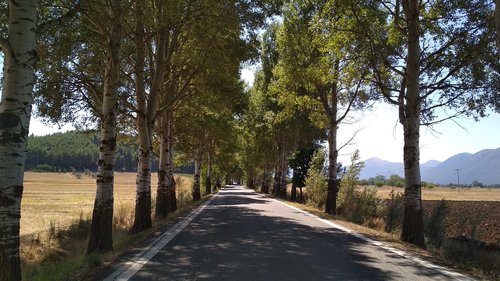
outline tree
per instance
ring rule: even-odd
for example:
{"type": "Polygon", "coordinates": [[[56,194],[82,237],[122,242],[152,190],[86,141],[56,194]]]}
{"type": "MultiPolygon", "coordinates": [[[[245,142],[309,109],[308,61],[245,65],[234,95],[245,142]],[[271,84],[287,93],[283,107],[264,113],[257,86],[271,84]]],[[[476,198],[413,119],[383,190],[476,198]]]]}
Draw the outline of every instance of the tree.
{"type": "Polygon", "coordinates": [[[33,101],[33,90],[35,82],[35,67],[39,57],[37,51],[37,37],[52,27],[64,22],[74,15],[79,4],[67,12],[63,11],[53,12],[57,5],[47,8],[43,6],[45,13],[42,18],[46,21],[38,25],[39,0],[20,0],[1,4],[3,8],[8,8],[9,13],[6,19],[2,14],[2,24],[6,25],[0,36],[0,44],[3,54],[3,67],[2,94],[0,104],[0,200],[0,265],[1,269],[0,274],[0,280],[21,280],[19,252],[19,236],[21,199],[23,191],[23,180],[30,118],[33,101]]]}
{"type": "Polygon", "coordinates": [[[337,171],[338,167],[337,159],[340,147],[337,142],[337,133],[339,125],[347,118],[350,111],[361,104],[368,97],[366,88],[369,83],[368,79],[369,73],[364,66],[365,60],[364,54],[367,50],[363,40],[359,40],[357,33],[350,31],[355,23],[349,10],[339,2],[325,2],[317,3],[313,1],[300,0],[289,2],[284,11],[284,22],[278,37],[278,47],[280,59],[274,73],[280,82],[292,97],[306,97],[312,103],[323,109],[323,116],[328,134],[328,189],[325,209],[326,213],[334,214],[336,210],[336,199],[338,191],[337,171]]]}
{"type": "Polygon", "coordinates": [[[121,0],[111,0],[101,16],[105,15],[109,22],[103,35],[106,42],[107,57],[104,77],[101,122],[98,168],[96,182],[97,188],[96,197],[93,210],[89,241],[88,246],[88,253],[109,251],[113,249],[112,236],[113,206],[114,176],[114,156],[116,145],[116,122],[118,102],[118,88],[120,80],[120,48],[122,37],[122,4],[121,0]]]}
{"type": "Polygon", "coordinates": [[[491,14],[491,4],[483,1],[450,1],[440,0],[423,2],[394,0],[387,2],[380,1],[351,3],[352,12],[358,23],[356,26],[370,44],[370,66],[373,72],[374,82],[386,101],[398,107],[399,111],[399,120],[403,127],[404,135],[405,207],[401,239],[406,242],[425,247],[423,228],[423,212],[421,198],[421,183],[419,161],[419,144],[420,126],[434,124],[464,114],[484,115],[485,96],[494,96],[499,86],[498,61],[495,57],[492,44],[493,41],[490,18],[483,15],[491,14]],[[451,113],[446,116],[438,116],[437,109],[448,108],[451,113]]]}
{"type": "Polygon", "coordinates": [[[19,252],[19,235],[21,204],[23,188],[23,177],[27,146],[27,140],[31,111],[33,86],[35,81],[34,76],[35,65],[37,60],[36,49],[36,32],[38,1],[32,0],[9,1],[9,12],[7,37],[0,39],[1,47],[4,54],[4,65],[2,85],[2,95],[0,105],[0,223],[0,274],[0,280],[21,280],[19,252]]]}
{"type": "Polygon", "coordinates": [[[292,182],[291,201],[297,201],[296,188],[300,189],[299,201],[302,201],[303,197],[302,188],[305,187],[305,180],[308,173],[309,168],[312,157],[315,151],[315,147],[310,147],[306,148],[303,148],[295,152],[290,158],[289,162],[290,166],[293,170],[292,182]]]}

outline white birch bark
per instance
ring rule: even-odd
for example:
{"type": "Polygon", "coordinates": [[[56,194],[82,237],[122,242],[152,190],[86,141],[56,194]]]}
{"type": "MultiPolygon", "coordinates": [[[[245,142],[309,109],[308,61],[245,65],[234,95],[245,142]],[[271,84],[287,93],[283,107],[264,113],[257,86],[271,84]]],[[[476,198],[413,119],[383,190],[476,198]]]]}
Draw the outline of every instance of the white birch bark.
{"type": "Polygon", "coordinates": [[[112,251],[112,229],[114,193],[114,158],[116,143],[116,118],[118,102],[118,95],[117,93],[119,81],[120,59],[120,48],[122,32],[121,21],[122,21],[121,0],[111,0],[107,11],[110,19],[111,25],[106,35],[108,54],[106,64],[104,80],[103,105],[101,119],[100,141],[98,167],[96,183],[97,188],[96,193],[96,197],[93,210],[92,221],[88,247],[88,253],[97,252],[112,251]]]}
{"type": "Polygon", "coordinates": [[[23,190],[23,180],[26,155],[29,124],[33,99],[32,94],[34,82],[35,65],[37,60],[36,49],[36,25],[38,0],[21,0],[19,1],[9,1],[9,14],[7,38],[2,38],[0,41],[4,57],[3,81],[0,105],[0,269],[0,280],[21,280],[19,249],[19,235],[21,211],[21,201],[23,190]]]}
{"type": "Polygon", "coordinates": [[[132,232],[137,232],[152,227],[151,212],[151,174],[152,152],[152,128],[150,125],[149,114],[150,108],[148,108],[147,99],[144,82],[145,58],[145,50],[144,9],[143,0],[135,0],[135,7],[136,20],[135,41],[136,56],[135,67],[135,81],[138,111],[136,123],[138,134],[139,145],[137,174],[136,183],[136,198],[134,222],[132,228],[132,232]]]}

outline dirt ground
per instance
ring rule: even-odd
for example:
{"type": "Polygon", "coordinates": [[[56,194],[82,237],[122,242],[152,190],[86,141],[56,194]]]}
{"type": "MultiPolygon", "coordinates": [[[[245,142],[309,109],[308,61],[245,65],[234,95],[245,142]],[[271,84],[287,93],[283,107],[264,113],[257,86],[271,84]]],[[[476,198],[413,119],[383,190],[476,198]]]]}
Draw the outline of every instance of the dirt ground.
{"type": "MultiPolygon", "coordinates": [[[[468,238],[472,238],[500,247],[500,201],[447,201],[448,207],[448,213],[445,219],[447,237],[457,237],[464,236],[468,238]]],[[[427,215],[430,214],[439,201],[437,200],[428,200],[423,201],[424,211],[427,215]]]]}

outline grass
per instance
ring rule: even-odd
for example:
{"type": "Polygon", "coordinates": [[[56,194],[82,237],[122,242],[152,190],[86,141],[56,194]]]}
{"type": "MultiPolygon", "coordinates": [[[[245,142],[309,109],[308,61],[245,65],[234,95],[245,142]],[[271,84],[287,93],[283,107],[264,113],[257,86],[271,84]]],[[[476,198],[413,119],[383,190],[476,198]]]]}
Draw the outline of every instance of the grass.
{"type": "MultiPolygon", "coordinates": [[[[428,188],[422,188],[422,200],[439,200],[444,199],[450,201],[500,201],[500,188],[465,188],[435,187],[430,189],[428,188]]],[[[389,199],[389,193],[393,190],[397,192],[404,192],[403,188],[385,186],[378,189],[377,195],[383,199],[389,199]]]]}
{"type": "MultiPolygon", "coordinates": [[[[83,276],[88,269],[102,264],[105,260],[112,259],[131,244],[148,236],[153,230],[144,231],[133,235],[129,234],[129,230],[133,222],[133,216],[135,200],[135,173],[115,173],[114,242],[114,252],[103,255],[85,255],[90,224],[91,213],[95,196],[95,179],[85,175],[78,178],[70,173],[41,173],[25,172],[25,186],[22,204],[21,235],[21,248],[22,272],[24,280],[67,280],[69,276],[83,276]]],[[[180,213],[184,212],[194,205],[189,201],[192,185],[192,179],[184,176],[177,176],[177,192],[181,197],[180,210],[165,220],[155,221],[155,229],[171,221],[180,213]]],[[[154,202],[156,194],[157,175],[152,174],[152,197],[154,202]]],[[[76,280],[85,279],[76,277],[76,280]]]]}

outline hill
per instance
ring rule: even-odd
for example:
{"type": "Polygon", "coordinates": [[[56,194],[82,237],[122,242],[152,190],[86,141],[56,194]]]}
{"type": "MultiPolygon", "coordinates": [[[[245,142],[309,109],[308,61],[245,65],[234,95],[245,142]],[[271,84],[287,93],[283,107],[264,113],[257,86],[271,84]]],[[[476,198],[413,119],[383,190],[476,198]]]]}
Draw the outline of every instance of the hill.
{"type": "MultiPolygon", "coordinates": [[[[421,164],[421,170],[422,180],[429,182],[445,185],[452,183],[457,184],[459,180],[461,184],[470,184],[475,181],[487,185],[493,185],[500,184],[500,148],[495,149],[485,149],[473,154],[467,153],[461,153],[453,156],[442,162],[431,160],[425,163],[421,164]],[[459,172],[460,181],[457,176],[457,168],[459,172]]],[[[365,161],[365,168],[361,171],[360,178],[365,179],[373,178],[379,175],[381,175],[387,178],[394,173],[403,177],[403,163],[391,162],[376,158],[371,158],[365,161]]]]}

